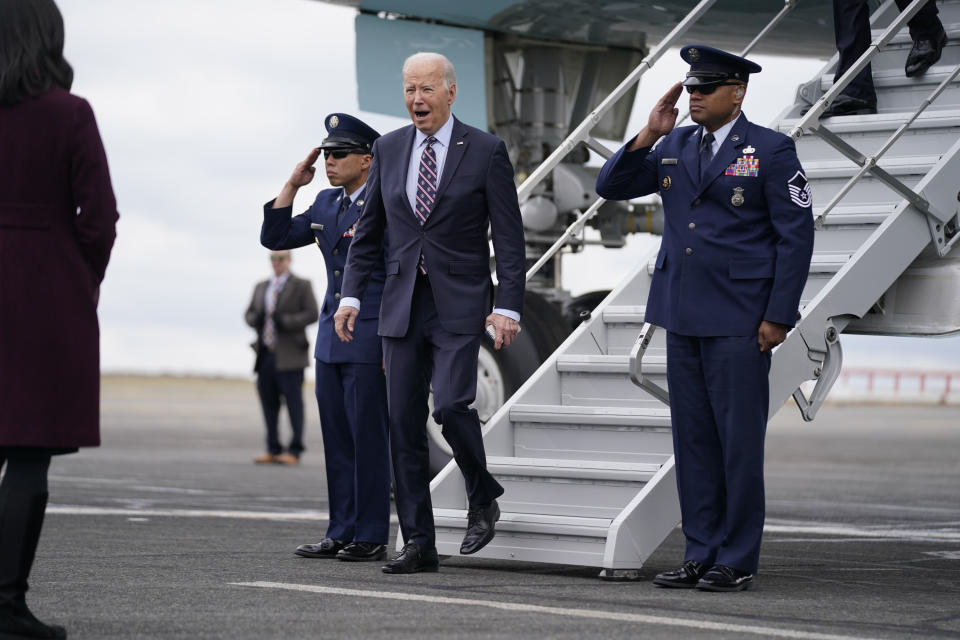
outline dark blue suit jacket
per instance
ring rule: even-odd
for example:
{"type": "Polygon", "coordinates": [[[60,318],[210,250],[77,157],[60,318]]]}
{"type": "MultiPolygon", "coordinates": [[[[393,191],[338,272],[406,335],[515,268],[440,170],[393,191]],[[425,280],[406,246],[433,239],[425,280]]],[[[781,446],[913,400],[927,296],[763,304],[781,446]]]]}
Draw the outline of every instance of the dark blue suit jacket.
{"type": "Polygon", "coordinates": [[[272,250],[292,249],[316,242],[322,252],[327,272],[327,287],[321,308],[315,352],[315,359],[329,363],[382,363],[381,341],[378,335],[377,323],[385,277],[382,252],[371,263],[370,283],[361,301],[361,311],[355,326],[354,339],[350,343],[341,342],[334,330],[333,316],[338,307],[348,250],[368,191],[369,185],[344,213],[339,226],[336,220],[343,189],[337,188],[321,191],[310,208],[304,213],[291,218],[292,207],[273,209],[273,200],[264,205],[264,220],[261,231],[261,244],[272,250]],[[323,230],[311,229],[311,223],[323,224],[323,230]]]}
{"type": "Polygon", "coordinates": [[[628,199],[660,191],[665,213],[664,232],[646,308],[646,321],[673,332],[691,336],[755,336],[762,319],[792,327],[797,319],[800,297],[806,281],[812,252],[814,232],[809,187],[790,137],[751,123],[742,114],[710,164],[704,181],[699,180],[699,126],[676,128],[654,148],[643,148],[628,152],[625,146],[606,162],[598,177],[595,191],[607,199],[628,199]]]}
{"type": "MultiPolygon", "coordinates": [[[[489,261],[488,224],[492,227],[498,282],[496,306],[522,312],[525,278],[525,244],[512,167],[504,144],[499,138],[455,120],[434,208],[422,228],[407,199],[406,180],[415,132],[413,124],[381,136],[373,146],[373,159],[365,192],[366,202],[348,258],[342,295],[360,298],[362,293],[368,290],[385,242],[387,260],[379,329],[382,336],[403,337],[407,332],[419,257],[422,251],[440,323],[450,333],[479,334],[484,330],[484,321],[491,309],[491,283],[489,261]]],[[[361,314],[368,309],[365,299],[361,303],[361,314]]]]}

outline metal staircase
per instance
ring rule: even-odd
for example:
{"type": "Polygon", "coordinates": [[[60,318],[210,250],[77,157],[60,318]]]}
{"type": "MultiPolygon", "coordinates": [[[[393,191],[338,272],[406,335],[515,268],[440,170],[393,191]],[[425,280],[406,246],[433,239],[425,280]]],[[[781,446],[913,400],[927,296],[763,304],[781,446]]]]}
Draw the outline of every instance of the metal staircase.
{"type": "MultiPolygon", "coordinates": [[[[842,354],[838,335],[847,328],[883,332],[890,297],[916,260],[943,260],[957,237],[958,191],[960,187],[960,82],[956,81],[960,56],[960,0],[941,2],[941,18],[951,38],[940,63],[921,78],[903,78],[903,66],[910,41],[905,29],[897,36],[897,23],[904,23],[889,0],[874,14],[875,39],[888,41],[873,59],[879,114],[818,120],[818,115],[839,91],[832,91],[835,56],[814,80],[800,88],[796,103],[784,111],[775,127],[796,138],[800,156],[813,190],[817,228],[815,250],[797,327],[774,353],[771,374],[771,417],[792,395],[806,418],[811,420],[840,370],[842,354]],[[917,117],[916,111],[937,88],[941,95],[917,117]],[[886,143],[912,117],[916,120],[895,142],[886,143]],[[808,379],[817,381],[809,398],[799,388],[808,379]],[[873,156],[886,145],[890,147],[875,164],[873,156]],[[813,104],[810,114],[800,117],[801,107],[813,104]],[[847,192],[838,203],[831,202],[840,191],[847,192]]],[[[639,344],[655,252],[639,260],[635,269],[485,426],[485,442],[490,470],[505,487],[496,538],[477,556],[600,567],[603,575],[638,568],[679,522],[669,410],[650,383],[666,387],[664,336],[648,330],[639,344]],[[631,374],[648,385],[642,388],[631,381],[631,374]]],[[[466,500],[461,473],[451,462],[431,484],[439,553],[457,555],[466,522],[466,500]]]]}

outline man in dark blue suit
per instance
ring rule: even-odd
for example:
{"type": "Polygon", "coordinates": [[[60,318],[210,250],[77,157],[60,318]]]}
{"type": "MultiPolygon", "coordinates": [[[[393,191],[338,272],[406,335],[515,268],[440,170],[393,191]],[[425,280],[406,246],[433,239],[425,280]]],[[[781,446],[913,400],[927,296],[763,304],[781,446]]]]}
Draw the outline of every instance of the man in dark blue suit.
{"type": "Polygon", "coordinates": [[[316,242],[323,255],[327,273],[327,288],[321,311],[316,346],[316,392],[324,444],[330,516],[326,537],[319,543],[300,545],[295,553],[310,558],[336,558],[349,561],[384,560],[389,534],[389,499],[390,479],[385,378],[382,369],[382,355],[377,318],[385,277],[382,251],[370,258],[370,283],[363,298],[364,309],[355,323],[355,340],[348,344],[336,338],[333,319],[339,303],[346,258],[366,196],[365,188],[372,157],[372,147],[379,134],[359,119],[336,112],[325,119],[328,137],[297,166],[277,198],[265,204],[261,240],[264,246],[275,249],[299,247],[316,242]],[[321,191],[307,212],[291,218],[293,201],[298,190],[312,181],[321,151],[328,180],[335,188],[321,191]]]}
{"type": "Polygon", "coordinates": [[[661,586],[733,591],[749,588],[757,568],[764,519],[763,448],[768,413],[770,353],[796,321],[812,253],[813,231],[810,189],[790,138],[752,123],[740,112],[750,74],[761,71],[757,64],[708,46],[684,46],[680,55],[692,66],[683,84],[689,93],[691,118],[700,125],[675,128],[682,83],[676,83],[651,111],[645,128],[606,162],[597,179],[596,193],[609,199],[627,199],[660,191],[665,213],[665,227],[646,307],[646,321],[667,329],[667,369],[678,485],[686,547],[684,564],[679,570],[659,574],[653,582],[661,586]]]}
{"type": "Polygon", "coordinates": [[[421,52],[407,59],[402,70],[405,102],[413,124],[385,135],[376,142],[364,211],[350,249],[340,306],[335,318],[338,335],[346,341],[356,338],[356,321],[370,306],[359,299],[369,288],[385,244],[388,266],[380,314],[388,388],[391,447],[395,477],[395,499],[404,545],[402,552],[383,567],[386,574],[438,570],[432,509],[426,423],[431,382],[434,395],[434,415],[465,479],[468,507],[468,525],[460,553],[475,553],[492,539],[499,510],[496,499],[504,490],[487,470],[479,418],[469,406],[475,399],[480,338],[486,326],[493,333],[495,349],[508,346],[517,334],[523,301],[525,256],[523,231],[511,164],[504,143],[494,136],[463,124],[450,114],[457,93],[454,67],[443,55],[421,52]],[[488,227],[492,228],[499,285],[492,314],[488,227]]]}

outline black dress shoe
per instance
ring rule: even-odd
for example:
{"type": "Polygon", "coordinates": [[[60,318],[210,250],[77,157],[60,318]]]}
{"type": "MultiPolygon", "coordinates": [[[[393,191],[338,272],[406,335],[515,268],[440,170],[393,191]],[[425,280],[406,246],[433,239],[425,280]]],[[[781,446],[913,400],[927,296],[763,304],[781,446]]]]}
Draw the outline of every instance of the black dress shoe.
{"type": "Polygon", "coordinates": [[[468,526],[460,550],[461,554],[473,554],[481,549],[495,537],[495,524],[499,518],[500,512],[497,501],[493,500],[490,504],[483,506],[470,506],[468,513],[468,526]]]}
{"type": "Polygon", "coordinates": [[[877,114],[877,109],[876,101],[872,102],[862,99],[840,94],[828,108],[821,114],[821,118],[852,115],[860,115],[877,114]]]}
{"type": "Polygon", "coordinates": [[[754,575],[723,565],[714,565],[703,576],[696,585],[698,590],[725,592],[740,591],[748,589],[752,586],[754,575]]]}
{"type": "Polygon", "coordinates": [[[341,549],[336,555],[337,559],[347,561],[381,561],[386,559],[387,552],[386,545],[382,544],[365,542],[352,542],[341,549]]]}
{"type": "Polygon", "coordinates": [[[25,605],[18,607],[6,607],[0,608],[0,638],[31,638],[62,639],[68,636],[63,626],[44,624],[35,617],[25,605]]]}
{"type": "Polygon", "coordinates": [[[439,558],[435,548],[424,548],[412,542],[405,544],[402,550],[396,557],[389,561],[382,567],[382,572],[390,574],[405,574],[421,572],[437,572],[439,568],[439,558]]]}
{"type": "Polygon", "coordinates": [[[924,74],[929,68],[941,58],[942,50],[947,41],[947,36],[941,25],[939,33],[931,39],[919,39],[915,41],[908,55],[905,65],[905,73],[907,77],[913,77],[924,74]]]}
{"type": "Polygon", "coordinates": [[[338,552],[346,546],[345,542],[339,540],[328,538],[324,538],[320,543],[312,544],[305,544],[297,547],[295,554],[303,557],[316,558],[332,559],[337,557],[338,552]]]}
{"type": "Polygon", "coordinates": [[[655,585],[672,588],[694,588],[700,579],[707,571],[707,565],[693,560],[685,562],[680,568],[675,570],[661,573],[656,576],[653,581],[655,585]]]}

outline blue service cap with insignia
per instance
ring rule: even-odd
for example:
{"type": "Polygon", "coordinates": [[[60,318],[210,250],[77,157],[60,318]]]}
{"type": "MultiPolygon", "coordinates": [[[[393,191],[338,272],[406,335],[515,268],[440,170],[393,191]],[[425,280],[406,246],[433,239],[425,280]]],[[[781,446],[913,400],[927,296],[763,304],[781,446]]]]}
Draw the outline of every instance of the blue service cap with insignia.
{"type": "Polygon", "coordinates": [[[356,153],[370,153],[374,141],[380,136],[378,132],[357,118],[344,113],[334,113],[327,116],[325,120],[325,125],[328,135],[320,145],[321,149],[352,151],[356,153]]]}
{"type": "Polygon", "coordinates": [[[746,59],[715,48],[703,45],[687,45],[682,48],[680,54],[682,59],[691,66],[682,85],[686,86],[694,86],[717,85],[730,81],[747,83],[750,73],[757,73],[762,70],[761,66],[746,59]]]}

